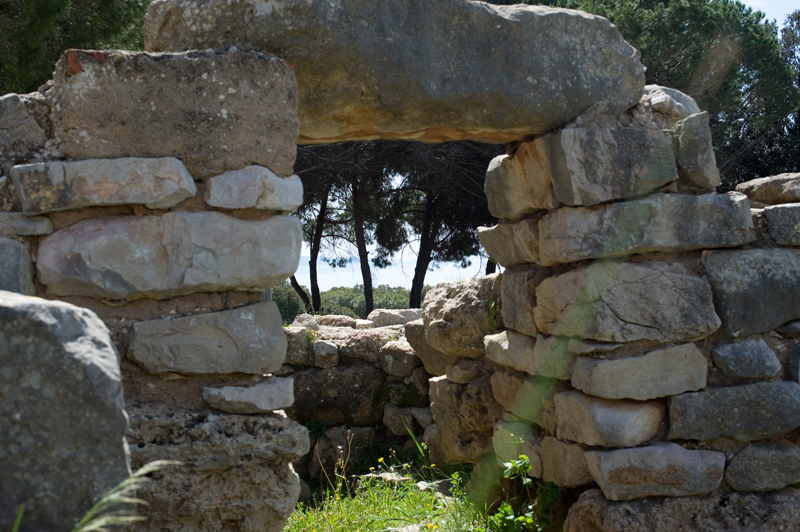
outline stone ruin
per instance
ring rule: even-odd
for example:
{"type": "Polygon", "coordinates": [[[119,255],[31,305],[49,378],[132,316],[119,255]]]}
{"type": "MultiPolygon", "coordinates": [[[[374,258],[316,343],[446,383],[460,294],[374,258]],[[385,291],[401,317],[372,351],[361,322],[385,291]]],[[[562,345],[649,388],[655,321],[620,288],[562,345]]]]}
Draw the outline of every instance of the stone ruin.
{"type": "Polygon", "coordinates": [[[298,498],[300,482],[292,467],[309,451],[308,432],[295,419],[368,426],[380,419],[396,435],[403,420],[418,422],[437,462],[479,462],[476,475],[523,452],[531,458],[532,476],[583,492],[563,525],[566,531],[785,530],[800,528],[800,448],[800,175],[786,175],[740,185],[738,193],[715,194],[719,182],[706,115],[685,94],[645,84],[638,54],[606,19],[569,10],[445,0],[433,6],[420,0],[373,1],[155,0],[146,18],[146,52],[68,50],[57,64],[53,79],[37,93],[0,98],[0,249],[0,288],[21,294],[0,293],[0,387],[3,479],[0,483],[0,527],[8,528],[20,503],[27,502],[32,530],[63,530],[109,487],[134,468],[155,459],[180,459],[185,465],[159,473],[142,495],[152,503],[140,530],[280,530],[298,498]],[[487,171],[486,196],[499,225],[478,230],[485,249],[506,269],[503,274],[438,286],[427,295],[421,318],[401,327],[364,330],[281,328],[280,313],[262,294],[296,270],[301,244],[300,224],[291,214],[303,200],[299,179],[292,175],[296,144],[378,138],[438,141],[464,139],[510,143],[507,154],[494,160],[487,171]],[[372,372],[390,393],[356,407],[322,397],[320,379],[341,384],[356,372],[372,372]]]}

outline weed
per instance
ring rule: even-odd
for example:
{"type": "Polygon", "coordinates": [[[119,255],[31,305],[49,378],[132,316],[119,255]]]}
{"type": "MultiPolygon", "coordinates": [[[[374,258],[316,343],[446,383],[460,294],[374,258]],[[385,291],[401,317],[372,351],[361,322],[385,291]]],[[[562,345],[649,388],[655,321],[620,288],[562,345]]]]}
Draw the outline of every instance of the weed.
{"type": "Polygon", "coordinates": [[[313,447],[321,438],[326,437],[325,432],[327,428],[325,422],[319,419],[313,419],[306,425],[311,443],[313,447]]]}
{"type": "Polygon", "coordinates": [[[489,326],[492,330],[496,330],[495,321],[497,313],[497,304],[495,300],[491,300],[489,304],[487,321],[489,326]]]}

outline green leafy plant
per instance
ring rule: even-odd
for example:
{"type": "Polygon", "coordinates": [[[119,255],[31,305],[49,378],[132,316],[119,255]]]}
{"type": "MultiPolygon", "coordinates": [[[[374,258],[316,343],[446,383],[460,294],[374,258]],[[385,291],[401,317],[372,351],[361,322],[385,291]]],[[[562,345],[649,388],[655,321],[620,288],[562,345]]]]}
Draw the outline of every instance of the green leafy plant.
{"type": "Polygon", "coordinates": [[[13,526],[12,528],[12,532],[18,532],[19,529],[21,525],[24,512],[25,508],[25,504],[23,503],[20,507],[13,526]]]}
{"type": "Polygon", "coordinates": [[[306,427],[309,433],[309,437],[311,441],[312,447],[318,441],[322,438],[326,437],[325,432],[327,428],[325,423],[319,419],[314,419],[309,421],[306,427]]]}
{"type": "Polygon", "coordinates": [[[489,302],[488,316],[487,321],[489,326],[492,330],[496,329],[495,321],[497,314],[497,301],[493,300],[489,302]]]}

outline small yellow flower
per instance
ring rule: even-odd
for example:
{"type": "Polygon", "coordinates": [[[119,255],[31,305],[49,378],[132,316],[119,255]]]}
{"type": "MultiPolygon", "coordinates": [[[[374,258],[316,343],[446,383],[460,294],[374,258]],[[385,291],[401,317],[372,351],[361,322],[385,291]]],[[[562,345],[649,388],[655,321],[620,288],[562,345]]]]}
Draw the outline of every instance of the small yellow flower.
{"type": "Polygon", "coordinates": [[[396,454],[396,450],[393,449],[392,452],[394,454],[396,454]]]}
{"type": "Polygon", "coordinates": [[[382,457],[378,459],[378,462],[381,463],[384,461],[384,458],[382,457]]]}
{"type": "Polygon", "coordinates": [[[433,526],[432,524],[428,524],[427,527],[428,529],[429,527],[429,529],[433,527],[433,526]]]}
{"type": "Polygon", "coordinates": [[[431,464],[430,468],[431,467],[436,467],[436,464],[431,464]]]}
{"type": "Polygon", "coordinates": [[[373,467],[370,467],[369,470],[372,471],[376,468],[373,467]]]}

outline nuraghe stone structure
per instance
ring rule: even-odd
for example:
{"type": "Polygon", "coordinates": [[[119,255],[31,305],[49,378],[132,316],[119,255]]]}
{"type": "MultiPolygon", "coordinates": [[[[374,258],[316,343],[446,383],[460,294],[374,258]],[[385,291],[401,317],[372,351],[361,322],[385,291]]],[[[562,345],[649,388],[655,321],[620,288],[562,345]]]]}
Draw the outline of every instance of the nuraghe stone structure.
{"type": "MultiPolygon", "coordinates": [[[[646,86],[638,55],[606,20],[579,12],[526,6],[497,7],[468,0],[336,0],[328,2],[253,0],[156,0],[147,15],[146,53],[67,51],[57,66],[53,81],[36,94],[3,96],[0,132],[4,176],[0,178],[1,288],[65,301],[92,309],[107,324],[121,356],[133,467],[159,457],[183,460],[186,465],[151,485],[148,530],[280,530],[299,490],[290,464],[308,451],[307,431],[281,412],[293,403],[292,382],[276,376],[310,365],[332,370],[347,340],[336,336],[309,344],[304,330],[289,330],[290,356],[275,306],[259,295],[296,270],[301,228],[290,214],[301,202],[299,182],[292,174],[295,144],[381,138],[438,141],[461,139],[510,142],[508,153],[492,162],[485,181],[489,207],[501,223],[479,231],[487,252],[507,269],[501,274],[437,287],[426,296],[422,319],[407,324],[401,348],[374,332],[377,354],[359,354],[398,380],[420,375],[416,356],[429,374],[430,410],[415,413],[438,462],[483,462],[528,454],[534,476],[583,492],[564,524],[568,531],[787,530],[800,528],[799,493],[790,486],[800,480],[800,278],[800,177],[789,175],[741,187],[741,193],[714,194],[719,181],[706,116],[688,96],[663,87],[646,86]]],[[[307,416],[305,400],[292,411],[307,416]]]]}

